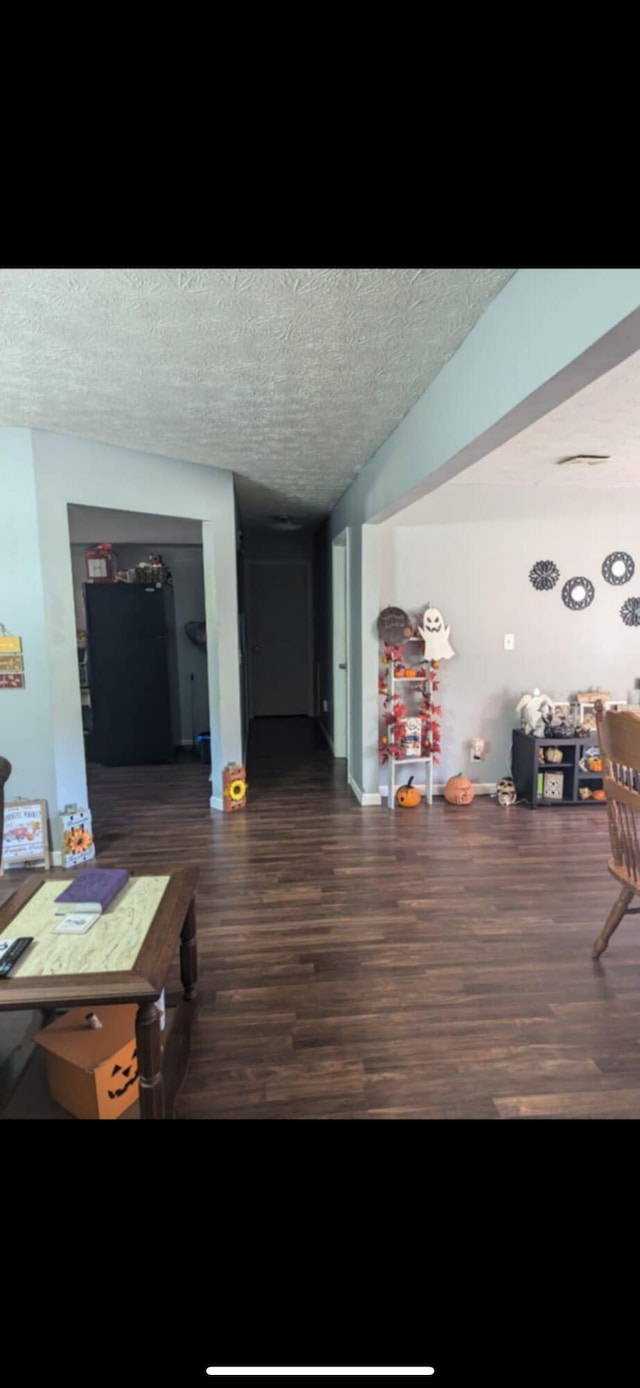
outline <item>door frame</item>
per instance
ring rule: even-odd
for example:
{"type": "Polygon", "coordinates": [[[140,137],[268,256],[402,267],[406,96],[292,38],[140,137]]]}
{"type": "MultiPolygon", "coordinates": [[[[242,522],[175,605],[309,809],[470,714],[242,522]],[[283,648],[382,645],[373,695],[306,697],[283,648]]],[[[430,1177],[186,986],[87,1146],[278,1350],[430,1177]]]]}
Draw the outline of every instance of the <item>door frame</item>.
{"type": "Polygon", "coordinates": [[[331,552],[332,558],[331,572],[332,578],[332,674],[333,696],[333,750],[335,758],[346,759],[347,779],[349,774],[351,726],[351,646],[350,613],[350,534],[348,527],[333,539],[331,552]],[[341,660],[346,651],[346,681],[341,681],[339,668],[341,660]]]}

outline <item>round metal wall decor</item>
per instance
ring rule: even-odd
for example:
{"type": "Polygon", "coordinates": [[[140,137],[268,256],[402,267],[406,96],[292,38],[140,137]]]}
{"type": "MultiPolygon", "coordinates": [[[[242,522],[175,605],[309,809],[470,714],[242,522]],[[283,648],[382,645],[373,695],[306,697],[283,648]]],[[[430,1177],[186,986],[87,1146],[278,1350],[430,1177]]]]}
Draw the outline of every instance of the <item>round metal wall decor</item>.
{"type": "Polygon", "coordinates": [[[381,612],[378,618],[378,636],[387,643],[394,644],[401,641],[405,628],[412,627],[408,614],[398,607],[388,607],[381,612]]]}
{"type": "Polygon", "coordinates": [[[606,581],[613,585],[622,585],[631,579],[635,570],[635,564],[631,556],[625,552],[613,552],[605,558],[602,567],[602,574],[606,581]]]}
{"type": "Polygon", "coordinates": [[[572,578],[565,583],[562,590],[562,600],[567,607],[576,611],[586,609],[592,602],[595,595],[594,585],[585,577],[579,576],[572,578]]]}
{"type": "Polygon", "coordinates": [[[546,561],[540,560],[535,563],[529,573],[529,579],[535,589],[539,591],[549,591],[554,587],[559,578],[559,569],[553,561],[546,561]]]}
{"type": "Polygon", "coordinates": [[[632,626],[640,626],[640,597],[627,598],[620,610],[620,614],[625,625],[632,626]]]}

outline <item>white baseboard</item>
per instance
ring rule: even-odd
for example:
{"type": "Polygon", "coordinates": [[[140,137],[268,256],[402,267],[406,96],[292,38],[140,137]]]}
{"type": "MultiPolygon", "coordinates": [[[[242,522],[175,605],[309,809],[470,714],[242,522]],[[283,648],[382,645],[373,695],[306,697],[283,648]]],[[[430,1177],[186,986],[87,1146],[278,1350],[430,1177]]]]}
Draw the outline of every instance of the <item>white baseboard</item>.
{"type": "Polygon", "coordinates": [[[219,811],[223,812],[224,806],[222,797],[218,797],[211,795],[209,802],[211,808],[219,811]]]}
{"type": "Polygon", "coordinates": [[[356,798],[362,806],[381,805],[381,798],[379,793],[367,793],[362,791],[350,774],[348,775],[348,783],[356,798]]]}

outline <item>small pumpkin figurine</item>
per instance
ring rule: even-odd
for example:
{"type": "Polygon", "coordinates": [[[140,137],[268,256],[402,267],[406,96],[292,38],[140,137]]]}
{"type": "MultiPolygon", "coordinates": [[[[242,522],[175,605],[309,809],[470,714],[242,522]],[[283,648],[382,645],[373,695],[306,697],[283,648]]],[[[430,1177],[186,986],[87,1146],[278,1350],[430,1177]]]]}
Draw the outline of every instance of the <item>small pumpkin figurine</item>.
{"type": "Polygon", "coordinates": [[[606,801],[606,793],[604,789],[596,789],[592,791],[592,798],[597,801],[606,801]]]}
{"type": "Polygon", "coordinates": [[[420,793],[419,788],[413,785],[413,777],[410,777],[408,783],[397,790],[396,795],[396,805],[403,807],[413,807],[419,805],[420,801],[420,793]]]}
{"type": "Polygon", "coordinates": [[[602,765],[602,759],[596,756],[587,758],[587,767],[590,772],[595,773],[602,773],[603,768],[602,765]]]}
{"type": "Polygon", "coordinates": [[[448,803],[455,805],[468,805],[474,800],[475,791],[472,784],[461,772],[449,779],[444,788],[444,797],[448,803]]]}

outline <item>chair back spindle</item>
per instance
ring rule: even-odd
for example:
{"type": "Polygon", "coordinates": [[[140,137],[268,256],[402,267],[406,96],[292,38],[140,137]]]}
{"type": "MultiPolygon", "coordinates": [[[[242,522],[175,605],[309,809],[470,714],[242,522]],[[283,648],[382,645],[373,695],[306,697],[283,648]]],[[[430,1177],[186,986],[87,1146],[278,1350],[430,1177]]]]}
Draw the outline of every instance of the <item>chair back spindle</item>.
{"type": "Polygon", "coordinates": [[[640,883],[640,838],[638,830],[638,816],[640,812],[640,716],[628,710],[606,710],[599,699],[595,706],[598,738],[603,768],[603,786],[606,797],[609,829],[613,863],[635,884],[640,883]]]}

